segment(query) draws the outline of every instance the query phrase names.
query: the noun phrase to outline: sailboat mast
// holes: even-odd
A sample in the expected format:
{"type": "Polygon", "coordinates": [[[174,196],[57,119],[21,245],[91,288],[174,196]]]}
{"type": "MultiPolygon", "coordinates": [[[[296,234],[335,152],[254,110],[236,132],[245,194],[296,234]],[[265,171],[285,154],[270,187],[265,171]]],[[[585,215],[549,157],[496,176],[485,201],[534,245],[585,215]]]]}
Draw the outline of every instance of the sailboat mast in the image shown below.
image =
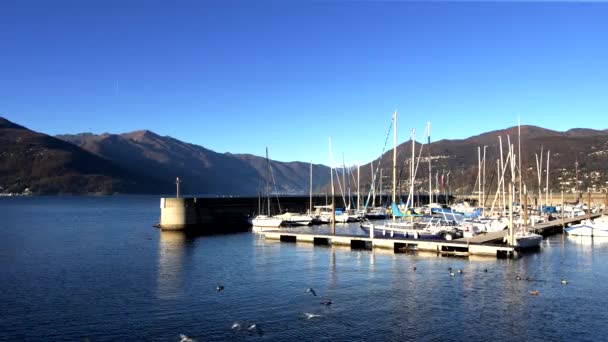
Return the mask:
{"type": "Polygon", "coordinates": [[[428,160],[429,180],[429,204],[432,203],[433,194],[432,193],[432,180],[431,175],[432,171],[431,162],[431,155],[430,146],[431,142],[430,133],[430,122],[427,122],[427,135],[428,155],[428,160]]]}
{"type": "MultiPolygon", "coordinates": [[[[412,155],[410,169],[411,180],[410,181],[410,193],[411,203],[408,203],[409,206],[413,207],[414,195],[414,184],[415,174],[414,176],[415,170],[415,129],[412,129],[411,137],[412,143],[412,155]]],[[[410,215],[410,222],[413,227],[413,215],[410,215]]]]}
{"type": "Polygon", "coordinates": [[[332,197],[331,206],[332,213],[331,217],[332,235],[335,235],[335,191],[333,179],[333,157],[331,143],[331,136],[329,139],[330,161],[330,168],[331,190],[331,199],[332,197]]]}
{"type": "Polygon", "coordinates": [[[478,146],[478,206],[482,207],[481,188],[481,148],[482,147],[478,146]]]}
{"type": "MultiPolygon", "coordinates": [[[[346,186],[347,188],[346,179],[346,169],[345,164],[344,153],[342,153],[343,161],[342,175],[343,181],[343,185],[345,189],[344,193],[345,192],[346,192],[346,186]]],[[[346,202],[345,200],[344,202],[344,206],[347,207],[347,206],[350,207],[350,198],[349,201],[348,206],[346,202]]],[[[344,199],[344,194],[343,195],[343,201],[344,199]]]]}
{"type": "Polygon", "coordinates": [[[412,143],[412,155],[410,167],[410,193],[411,203],[407,204],[413,207],[414,197],[414,186],[415,174],[414,176],[415,170],[415,129],[412,129],[411,137],[412,143]]]}
{"type": "Polygon", "coordinates": [[[360,165],[357,165],[357,208],[359,211],[360,207],[360,165]]]}
{"type": "Polygon", "coordinates": [[[519,202],[521,206],[522,200],[522,174],[521,153],[521,130],[520,119],[518,116],[518,160],[519,180],[519,197],[520,195],[519,202]]]}
{"type": "Polygon", "coordinates": [[[483,173],[482,192],[482,201],[485,208],[485,200],[486,202],[485,194],[485,190],[486,166],[486,150],[487,146],[484,146],[483,153],[483,167],[482,171],[483,173]]]}
{"type": "Polygon", "coordinates": [[[379,188],[380,204],[382,207],[383,195],[383,171],[381,167],[380,169],[380,173],[379,188]]]}
{"type": "Polygon", "coordinates": [[[312,159],[310,165],[310,169],[309,194],[309,214],[312,214],[312,174],[313,170],[312,159]]]}
{"type": "MultiPolygon", "coordinates": [[[[504,177],[503,174],[504,174],[503,169],[504,171],[503,151],[502,138],[503,137],[499,136],[500,157],[500,164],[499,166],[500,170],[499,177],[504,177]]],[[[506,203],[505,192],[505,185],[503,180],[502,185],[502,193],[501,200],[502,198],[501,212],[501,216],[504,211],[506,203]]]]}
{"type": "Polygon", "coordinates": [[[550,150],[548,150],[547,153],[547,165],[546,184],[546,196],[545,205],[549,205],[549,166],[550,154],[550,150]]]}
{"type": "MultiPolygon", "coordinates": [[[[269,190],[270,192],[269,185],[269,180],[270,179],[266,178],[266,186],[267,204],[267,215],[270,216],[271,216],[270,211],[270,197],[269,190]]],[[[266,147],[266,159],[268,171],[268,176],[270,172],[270,166],[268,152],[268,147],[266,147]]]]}
{"type": "Polygon", "coordinates": [[[371,174],[372,180],[371,184],[372,192],[372,207],[375,207],[376,187],[375,184],[374,169],[373,165],[373,161],[371,161],[371,174]]]}
{"type": "MultiPolygon", "coordinates": [[[[393,174],[392,195],[392,203],[395,204],[396,202],[396,171],[397,139],[397,112],[395,111],[393,115],[394,133],[394,138],[393,159],[393,174]]],[[[392,220],[395,221],[395,214],[393,211],[392,216],[392,220]]]]}

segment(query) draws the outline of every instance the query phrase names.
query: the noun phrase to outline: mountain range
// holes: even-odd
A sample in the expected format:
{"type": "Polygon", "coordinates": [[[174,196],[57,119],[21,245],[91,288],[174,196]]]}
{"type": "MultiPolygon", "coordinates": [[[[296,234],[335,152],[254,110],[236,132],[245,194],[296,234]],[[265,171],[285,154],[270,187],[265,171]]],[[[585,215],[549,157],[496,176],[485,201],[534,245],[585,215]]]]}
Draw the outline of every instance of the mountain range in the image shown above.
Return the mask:
{"type": "MultiPolygon", "coordinates": [[[[562,132],[526,125],[520,127],[522,182],[531,193],[538,194],[539,186],[542,192],[546,186],[547,153],[549,152],[549,189],[553,191],[577,192],[590,190],[607,192],[608,188],[608,130],[600,130],[576,128],[562,132]],[[538,169],[540,169],[541,181],[540,187],[538,180],[538,169]],[[542,150],[542,165],[537,166],[537,158],[541,165],[541,148],[542,150]]],[[[486,133],[460,140],[439,140],[430,144],[430,155],[432,167],[431,178],[434,192],[457,194],[472,194],[479,190],[479,164],[480,158],[483,171],[484,149],[485,145],[485,181],[481,178],[486,194],[494,195],[499,179],[497,162],[500,158],[500,136],[503,148],[503,165],[507,158],[509,141],[512,145],[517,163],[519,165],[518,126],[486,133]],[[443,175],[443,187],[440,183],[443,175]]],[[[418,192],[428,194],[429,184],[428,160],[429,156],[429,145],[415,142],[416,155],[415,162],[419,164],[414,187],[418,192]]],[[[409,167],[411,160],[411,139],[397,147],[397,173],[400,180],[399,189],[400,193],[409,193],[409,167]]],[[[385,191],[390,191],[392,172],[392,150],[380,157],[385,191]]],[[[371,168],[369,164],[361,166],[361,177],[371,184],[371,168]]],[[[507,174],[504,181],[518,183],[517,176],[512,180],[510,167],[503,167],[507,174]]]]}
{"type": "MultiPolygon", "coordinates": [[[[167,136],[161,136],[146,130],[122,134],[103,134],[99,135],[88,133],[53,137],[32,131],[0,117],[0,188],[0,192],[22,192],[26,187],[35,193],[45,194],[68,193],[175,193],[175,179],[180,176],[182,193],[209,196],[219,195],[228,196],[256,195],[265,190],[266,184],[270,184],[270,191],[285,194],[309,193],[310,163],[270,161],[272,173],[268,172],[267,158],[245,154],[218,153],[197,145],[189,144],[167,136]]],[[[312,165],[313,183],[317,189],[329,182],[329,167],[322,165],[312,165]]]]}
{"type": "MultiPolygon", "coordinates": [[[[175,178],[180,176],[182,193],[212,196],[237,196],[256,195],[264,190],[267,182],[271,183],[271,191],[283,194],[306,194],[309,188],[310,164],[301,162],[280,162],[249,154],[218,153],[203,147],[144,130],[121,134],[83,134],[51,136],[33,131],[0,117],[0,193],[19,193],[27,189],[37,194],[82,193],[143,193],[166,194],[175,192],[175,178]],[[273,173],[268,172],[268,162],[273,173]]],[[[533,126],[521,126],[522,179],[530,191],[538,191],[538,181],[535,155],[543,149],[543,169],[546,169],[546,151],[550,150],[550,189],[569,191],[594,188],[598,191],[607,187],[608,176],[605,171],[608,166],[608,130],[576,129],[560,132],[533,126]]],[[[508,153],[508,136],[518,155],[517,126],[490,132],[460,140],[438,140],[430,145],[433,191],[456,193],[472,193],[478,189],[478,148],[486,146],[485,181],[486,193],[497,186],[496,160],[500,158],[498,136],[502,137],[504,159],[508,153]]],[[[411,155],[411,140],[397,146],[397,171],[400,193],[408,193],[409,166],[411,155]]],[[[428,194],[428,160],[429,145],[416,143],[416,157],[422,151],[416,175],[415,189],[428,194]]],[[[323,165],[313,165],[313,187],[315,192],[328,192],[329,168],[323,165]]],[[[374,170],[382,169],[384,189],[390,190],[392,177],[392,149],[380,158],[380,168],[374,160],[374,170]]],[[[370,187],[372,175],[370,163],[360,167],[363,193],[370,187]]],[[[545,188],[545,176],[543,172],[541,188],[545,188]]]]}

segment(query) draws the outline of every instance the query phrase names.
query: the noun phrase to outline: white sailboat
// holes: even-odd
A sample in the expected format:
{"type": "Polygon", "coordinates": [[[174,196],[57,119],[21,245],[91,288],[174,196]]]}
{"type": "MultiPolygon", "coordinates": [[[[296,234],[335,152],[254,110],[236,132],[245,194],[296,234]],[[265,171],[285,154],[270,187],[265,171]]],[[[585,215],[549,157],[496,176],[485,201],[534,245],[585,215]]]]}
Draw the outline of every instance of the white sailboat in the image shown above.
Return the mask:
{"type": "MultiPolygon", "coordinates": [[[[370,222],[364,223],[360,225],[362,230],[371,235],[371,230],[374,229],[373,236],[380,237],[397,237],[412,238],[416,239],[423,238],[427,239],[442,238],[448,233],[436,224],[441,220],[418,220],[414,221],[414,214],[410,213],[404,214],[399,207],[396,201],[396,168],[397,134],[397,112],[393,112],[393,117],[393,174],[391,219],[387,219],[384,223],[376,225],[370,222]]],[[[412,130],[412,162],[410,165],[410,192],[408,200],[408,206],[413,202],[413,188],[415,173],[414,167],[415,153],[415,130],[412,130]]],[[[450,232],[449,239],[453,237],[450,232]]]]}
{"type": "MultiPolygon", "coordinates": [[[[525,184],[523,187],[523,191],[520,191],[520,199],[523,199],[523,218],[522,223],[519,230],[513,234],[514,241],[513,243],[514,247],[521,250],[526,249],[534,249],[539,248],[542,242],[542,237],[541,235],[530,232],[527,227],[528,220],[527,213],[528,215],[527,198],[528,194],[525,184]]],[[[519,176],[520,182],[521,185],[521,164],[519,167],[520,172],[519,176]]]]}
{"type": "MultiPolygon", "coordinates": [[[[266,181],[266,187],[267,209],[267,214],[262,214],[260,205],[260,214],[252,220],[252,231],[257,233],[260,232],[270,231],[274,231],[278,230],[283,221],[281,217],[271,216],[270,199],[269,180],[267,176],[266,181]]],[[[272,171],[268,156],[268,148],[266,148],[266,158],[268,169],[269,175],[272,171]]]]}

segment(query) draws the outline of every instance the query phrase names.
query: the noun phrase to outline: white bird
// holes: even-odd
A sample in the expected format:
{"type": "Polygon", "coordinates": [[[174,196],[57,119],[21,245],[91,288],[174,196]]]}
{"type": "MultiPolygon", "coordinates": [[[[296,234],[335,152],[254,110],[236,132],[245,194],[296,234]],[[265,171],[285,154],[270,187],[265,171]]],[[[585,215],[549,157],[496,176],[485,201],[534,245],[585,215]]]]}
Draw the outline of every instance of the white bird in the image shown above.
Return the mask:
{"type": "Polygon", "coordinates": [[[306,319],[311,319],[319,317],[322,317],[322,315],[310,313],[304,313],[304,314],[306,317],[306,319]]]}
{"type": "Polygon", "coordinates": [[[240,330],[242,326],[241,327],[241,323],[237,322],[235,322],[231,325],[231,329],[234,330],[240,330]]]}
{"type": "Polygon", "coordinates": [[[247,329],[250,333],[256,333],[260,336],[264,335],[264,333],[260,327],[259,327],[254,323],[253,323],[249,325],[247,329]]]}
{"type": "Polygon", "coordinates": [[[178,335],[180,336],[180,341],[178,342],[195,342],[197,341],[183,334],[178,335]]]}

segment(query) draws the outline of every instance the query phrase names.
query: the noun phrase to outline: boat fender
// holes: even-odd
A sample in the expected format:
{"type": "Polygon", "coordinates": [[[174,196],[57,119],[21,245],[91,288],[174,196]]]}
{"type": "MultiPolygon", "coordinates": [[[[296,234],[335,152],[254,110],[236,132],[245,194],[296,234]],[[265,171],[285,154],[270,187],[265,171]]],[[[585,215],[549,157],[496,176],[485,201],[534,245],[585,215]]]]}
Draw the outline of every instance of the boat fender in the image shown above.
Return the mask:
{"type": "Polygon", "coordinates": [[[418,232],[414,232],[414,239],[418,239],[419,237],[419,233],[418,232]]]}

